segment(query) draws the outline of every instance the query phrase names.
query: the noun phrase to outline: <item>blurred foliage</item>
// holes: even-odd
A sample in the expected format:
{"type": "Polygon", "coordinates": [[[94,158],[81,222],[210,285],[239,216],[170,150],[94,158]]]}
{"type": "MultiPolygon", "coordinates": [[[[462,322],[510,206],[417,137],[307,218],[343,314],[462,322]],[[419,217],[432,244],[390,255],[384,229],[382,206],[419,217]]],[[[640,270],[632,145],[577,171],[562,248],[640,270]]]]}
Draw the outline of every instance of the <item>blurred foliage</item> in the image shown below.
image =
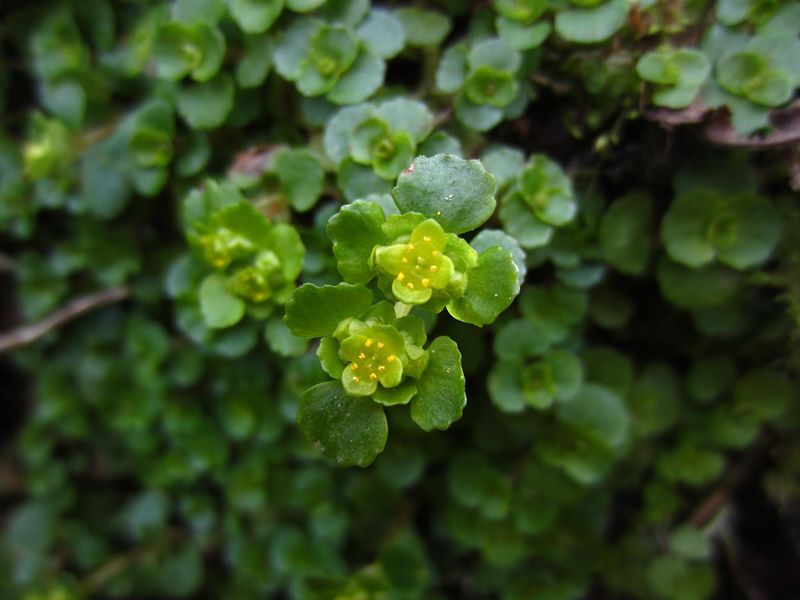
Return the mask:
{"type": "Polygon", "coordinates": [[[3,384],[8,415],[0,469],[3,535],[0,545],[0,597],[40,600],[164,597],[351,599],[477,598],[566,600],[590,597],[702,600],[731,587],[715,563],[721,516],[706,513],[709,498],[729,499],[731,487],[768,446],[770,462],[748,480],[789,516],[798,504],[800,401],[800,211],[789,181],[797,168],[800,2],[752,0],[438,0],[370,5],[369,0],[9,0],[0,13],[0,275],[14,286],[16,303],[0,315],[14,350],[6,367],[24,373],[30,385],[3,384]],[[114,289],[118,301],[74,314],[17,345],[23,326],[75,307],[73,300],[114,289]],[[383,354],[367,386],[353,375],[374,340],[403,358],[400,372],[383,354]],[[408,259],[440,275],[422,278],[403,270],[408,259]]]}

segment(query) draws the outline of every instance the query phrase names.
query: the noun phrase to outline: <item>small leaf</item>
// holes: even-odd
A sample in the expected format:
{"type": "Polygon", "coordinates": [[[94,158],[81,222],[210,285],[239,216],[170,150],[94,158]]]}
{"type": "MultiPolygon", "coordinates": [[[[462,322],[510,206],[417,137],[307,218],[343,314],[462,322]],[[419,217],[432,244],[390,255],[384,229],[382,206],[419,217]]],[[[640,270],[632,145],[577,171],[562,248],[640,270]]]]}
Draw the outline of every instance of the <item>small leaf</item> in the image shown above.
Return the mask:
{"type": "Polygon", "coordinates": [[[224,122],[233,106],[235,86],[229,74],[222,73],[209,82],[190,85],[181,89],[177,96],[177,108],[179,113],[192,129],[203,130],[216,128],[224,122]]]}
{"type": "Polygon", "coordinates": [[[597,6],[589,8],[581,8],[562,10],[556,14],[555,23],[555,28],[559,35],[568,41],[583,44],[597,43],[607,40],[617,32],[625,23],[628,11],[628,0],[609,0],[597,6]]]}
{"type": "Polygon", "coordinates": [[[496,202],[493,195],[495,184],[494,177],[485,170],[478,160],[465,160],[453,155],[437,155],[430,158],[422,156],[416,158],[414,163],[400,175],[396,186],[392,191],[392,195],[398,207],[403,211],[418,212],[439,222],[446,231],[461,233],[477,228],[489,218],[494,210],[496,202]]]}
{"type": "Polygon", "coordinates": [[[501,230],[495,229],[484,229],[471,240],[470,245],[480,254],[492,247],[497,246],[508,250],[511,254],[517,269],[517,277],[520,287],[523,283],[527,272],[527,267],[525,263],[526,256],[518,241],[501,230]]]}
{"type": "Polygon", "coordinates": [[[664,259],[659,264],[657,276],[661,291],[665,298],[674,304],[682,308],[697,309],[719,305],[734,296],[739,288],[740,281],[735,272],[725,268],[714,266],[697,269],[691,269],[664,259]]]}
{"type": "Polygon", "coordinates": [[[386,241],[381,226],[385,220],[383,211],[377,203],[360,200],[342,207],[328,222],[327,233],[333,244],[333,252],[337,262],[337,267],[343,278],[350,283],[367,283],[374,275],[374,271],[370,263],[373,249],[386,241]]]}
{"type": "Polygon", "coordinates": [[[439,45],[450,31],[451,27],[449,19],[443,14],[433,11],[412,7],[406,7],[395,10],[394,15],[402,22],[405,32],[407,45],[416,47],[435,46],[439,45]]]}
{"type": "Polygon", "coordinates": [[[269,29],[281,13],[284,6],[284,0],[229,0],[229,8],[231,16],[243,31],[254,34],[261,33],[269,29]]]}
{"type": "Polygon", "coordinates": [[[444,430],[460,418],[467,401],[465,393],[465,381],[461,366],[461,355],[455,342],[447,336],[440,336],[433,341],[429,347],[429,362],[417,384],[418,393],[411,401],[411,417],[423,430],[428,431],[435,429],[444,430]]]}
{"type": "Polygon", "coordinates": [[[608,389],[594,384],[586,384],[581,389],[569,402],[559,404],[558,417],[560,421],[568,425],[588,438],[610,449],[619,448],[626,441],[630,424],[630,418],[620,398],[608,389]]]}
{"type": "Polygon", "coordinates": [[[364,101],[375,93],[383,84],[386,65],[383,59],[363,51],[357,57],[355,62],[333,86],[327,96],[328,100],[336,104],[354,104],[364,101]]]}
{"type": "Polygon", "coordinates": [[[272,66],[272,56],[274,51],[273,38],[268,34],[245,38],[246,49],[236,69],[236,82],[243,89],[258,87],[264,82],[272,66]]]}
{"type": "Polygon", "coordinates": [[[303,355],[308,347],[308,340],[294,336],[281,319],[272,317],[268,322],[265,332],[265,337],[270,348],[279,355],[289,357],[303,355]]]}
{"type": "Polygon", "coordinates": [[[634,192],[615,200],[603,216],[599,233],[599,238],[605,259],[616,269],[629,275],[640,275],[646,269],[651,251],[651,243],[649,231],[653,214],[653,201],[649,194],[634,192]]]}
{"type": "Polygon", "coordinates": [[[519,292],[518,270],[510,251],[499,246],[494,246],[480,254],[478,266],[467,272],[467,288],[463,296],[452,301],[447,307],[448,312],[455,318],[461,321],[480,326],[492,323],[511,303],[519,292]]]}
{"type": "Polygon", "coordinates": [[[243,301],[229,292],[226,286],[226,279],[220,274],[211,274],[203,282],[199,290],[200,309],[206,325],[211,328],[224,328],[229,327],[239,322],[244,315],[246,305],[243,301]]]}
{"type": "Polygon", "coordinates": [[[467,47],[463,44],[457,44],[447,49],[442,56],[437,68],[435,81],[437,90],[444,93],[452,93],[456,92],[463,86],[467,73],[467,47]]]}
{"type": "Polygon", "coordinates": [[[300,398],[297,417],[298,425],[307,437],[321,453],[333,459],[341,466],[355,466],[366,467],[383,451],[388,435],[388,427],[383,407],[368,398],[347,396],[339,382],[324,382],[316,385],[306,390],[300,398]]]}
{"type": "Polygon", "coordinates": [[[330,285],[318,286],[307,283],[296,289],[287,305],[284,321],[294,335],[309,338],[321,337],[331,334],[340,322],[347,318],[358,317],[366,311],[372,303],[372,292],[364,286],[341,283],[335,286],[330,285]]]}
{"type": "Polygon", "coordinates": [[[274,167],[283,192],[287,197],[291,206],[300,213],[310,210],[316,203],[322,193],[324,182],[324,171],[320,162],[314,154],[305,149],[290,149],[280,152],[275,158],[274,167]]]}
{"type": "Polygon", "coordinates": [[[403,48],[405,44],[405,29],[399,19],[389,12],[377,8],[370,11],[367,17],[357,28],[357,33],[371,53],[380,58],[388,59],[398,54],[403,48]]]}
{"type": "Polygon", "coordinates": [[[508,233],[519,241],[520,245],[524,248],[535,248],[547,245],[552,238],[554,231],[553,227],[542,222],[537,218],[529,206],[518,192],[514,192],[503,198],[499,213],[500,219],[508,233]]]}
{"type": "Polygon", "coordinates": [[[454,107],[455,113],[458,120],[466,126],[474,131],[483,132],[488,131],[503,120],[504,114],[503,109],[489,105],[482,105],[476,104],[467,98],[466,94],[462,93],[457,96],[454,107]]]}

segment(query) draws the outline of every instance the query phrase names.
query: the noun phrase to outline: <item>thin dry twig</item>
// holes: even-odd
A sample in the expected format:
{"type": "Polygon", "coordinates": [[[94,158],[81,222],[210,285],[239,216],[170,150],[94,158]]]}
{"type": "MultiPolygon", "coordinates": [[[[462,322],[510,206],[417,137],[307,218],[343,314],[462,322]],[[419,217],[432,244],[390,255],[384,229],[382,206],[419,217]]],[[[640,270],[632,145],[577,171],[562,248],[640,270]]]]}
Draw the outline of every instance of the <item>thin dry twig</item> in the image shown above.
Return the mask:
{"type": "Polygon", "coordinates": [[[116,287],[78,297],[41,320],[37,322],[25,325],[4,334],[0,335],[0,354],[13,350],[31,343],[51,331],[80,316],[103,306],[123,300],[129,296],[130,290],[126,287],[116,287]]]}
{"type": "Polygon", "coordinates": [[[738,488],[748,481],[771,447],[770,439],[763,435],[748,451],[740,462],[732,469],[718,486],[711,491],[690,515],[688,522],[700,529],[711,522],[730,501],[733,494],[738,488]]]}

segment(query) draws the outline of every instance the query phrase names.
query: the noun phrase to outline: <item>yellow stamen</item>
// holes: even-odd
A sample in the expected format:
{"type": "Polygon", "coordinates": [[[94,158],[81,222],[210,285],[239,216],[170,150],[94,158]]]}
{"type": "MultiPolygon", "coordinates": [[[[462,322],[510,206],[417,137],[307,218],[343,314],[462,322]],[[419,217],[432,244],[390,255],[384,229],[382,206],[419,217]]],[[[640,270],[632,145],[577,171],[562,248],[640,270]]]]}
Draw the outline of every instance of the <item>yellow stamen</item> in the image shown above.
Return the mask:
{"type": "Polygon", "coordinates": [[[358,369],[358,365],[357,363],[353,363],[351,367],[352,370],[356,370],[358,369]]]}
{"type": "Polygon", "coordinates": [[[379,349],[383,349],[385,345],[383,342],[379,342],[377,345],[378,350],[379,349]]]}
{"type": "Polygon", "coordinates": [[[423,279],[422,280],[422,286],[426,288],[430,286],[430,280],[426,278],[425,278],[423,279]]]}
{"type": "Polygon", "coordinates": [[[365,341],[364,345],[367,347],[369,347],[373,344],[373,340],[370,338],[369,338],[365,341]]]}
{"type": "Polygon", "coordinates": [[[396,360],[396,356],[394,354],[387,356],[387,362],[391,363],[395,361],[396,360]]]}
{"type": "Polygon", "coordinates": [[[400,272],[397,276],[398,281],[403,281],[405,277],[404,273],[400,272]]]}
{"type": "Polygon", "coordinates": [[[381,365],[378,367],[378,371],[382,372],[385,371],[385,366],[381,365]]]}
{"type": "Polygon", "coordinates": [[[438,250],[433,250],[431,253],[432,256],[435,257],[439,255],[440,254],[438,250]]]}
{"type": "Polygon", "coordinates": [[[414,284],[410,282],[405,286],[409,289],[414,289],[414,284]]]}
{"type": "Polygon", "coordinates": [[[376,381],[378,378],[377,374],[373,372],[373,373],[370,374],[370,378],[372,381],[376,381]]]}
{"type": "Polygon", "coordinates": [[[401,263],[408,263],[408,259],[406,257],[402,257],[401,259],[401,263]]]}
{"type": "Polygon", "coordinates": [[[415,246],[413,244],[409,243],[407,246],[408,249],[410,250],[414,250],[415,246]]]}
{"type": "Polygon", "coordinates": [[[353,382],[357,383],[361,380],[356,376],[353,376],[352,379],[353,382]]]}
{"type": "Polygon", "coordinates": [[[365,359],[366,357],[365,353],[361,352],[358,356],[359,359],[365,359]]]}
{"type": "Polygon", "coordinates": [[[431,240],[430,236],[423,236],[423,240],[427,242],[431,241],[431,240]]]}
{"type": "Polygon", "coordinates": [[[429,269],[432,273],[434,273],[438,271],[438,266],[434,265],[431,265],[429,269]]]}

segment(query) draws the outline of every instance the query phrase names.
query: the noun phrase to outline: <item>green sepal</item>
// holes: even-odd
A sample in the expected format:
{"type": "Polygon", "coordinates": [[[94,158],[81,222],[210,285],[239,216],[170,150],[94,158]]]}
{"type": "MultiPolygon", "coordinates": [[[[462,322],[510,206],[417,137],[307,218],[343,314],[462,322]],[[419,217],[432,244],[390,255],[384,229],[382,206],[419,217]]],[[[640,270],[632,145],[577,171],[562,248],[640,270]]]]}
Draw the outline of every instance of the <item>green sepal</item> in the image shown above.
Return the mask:
{"type": "Polygon", "coordinates": [[[335,286],[329,285],[319,286],[307,283],[295,290],[294,294],[286,305],[286,314],[283,320],[295,336],[311,338],[322,337],[332,334],[339,324],[346,319],[357,317],[364,313],[372,304],[372,293],[366,286],[341,283],[335,286]]]}
{"type": "Polygon", "coordinates": [[[407,379],[396,387],[390,388],[379,387],[372,396],[374,401],[385,406],[391,406],[409,403],[413,397],[417,394],[417,385],[413,379],[407,379]]]}
{"type": "Polygon", "coordinates": [[[298,425],[317,450],[336,461],[341,466],[356,466],[366,467],[383,451],[388,435],[388,426],[383,407],[367,398],[347,396],[339,382],[324,382],[316,385],[306,390],[300,398],[297,417],[298,425]]]}
{"type": "Polygon", "coordinates": [[[410,413],[412,420],[424,430],[429,431],[435,429],[444,430],[460,418],[466,405],[465,380],[461,366],[461,356],[456,343],[450,337],[440,336],[433,341],[429,348],[429,360],[426,368],[417,382],[418,393],[411,401],[410,413]]]}
{"type": "Polygon", "coordinates": [[[478,265],[467,273],[467,287],[464,295],[447,304],[447,311],[458,320],[480,326],[492,323],[511,303],[520,291],[517,267],[509,250],[496,246],[485,251],[480,255],[478,265]]]}
{"type": "Polygon", "coordinates": [[[385,221],[384,212],[377,203],[359,200],[341,208],[328,222],[327,233],[333,244],[333,252],[337,262],[337,267],[345,281],[352,283],[365,283],[372,279],[374,272],[370,262],[374,247],[385,242],[385,236],[382,227],[385,221]]]}
{"type": "Polygon", "coordinates": [[[496,203],[494,196],[495,182],[494,177],[476,160],[466,160],[453,155],[437,155],[433,157],[420,156],[399,176],[396,187],[392,191],[392,195],[398,207],[405,212],[411,211],[420,213],[439,222],[447,232],[462,233],[476,228],[485,222],[493,213],[496,203]]]}
{"type": "Polygon", "coordinates": [[[339,344],[337,339],[332,336],[327,336],[322,338],[316,352],[323,370],[334,379],[340,379],[347,364],[339,357],[339,344]]]}

